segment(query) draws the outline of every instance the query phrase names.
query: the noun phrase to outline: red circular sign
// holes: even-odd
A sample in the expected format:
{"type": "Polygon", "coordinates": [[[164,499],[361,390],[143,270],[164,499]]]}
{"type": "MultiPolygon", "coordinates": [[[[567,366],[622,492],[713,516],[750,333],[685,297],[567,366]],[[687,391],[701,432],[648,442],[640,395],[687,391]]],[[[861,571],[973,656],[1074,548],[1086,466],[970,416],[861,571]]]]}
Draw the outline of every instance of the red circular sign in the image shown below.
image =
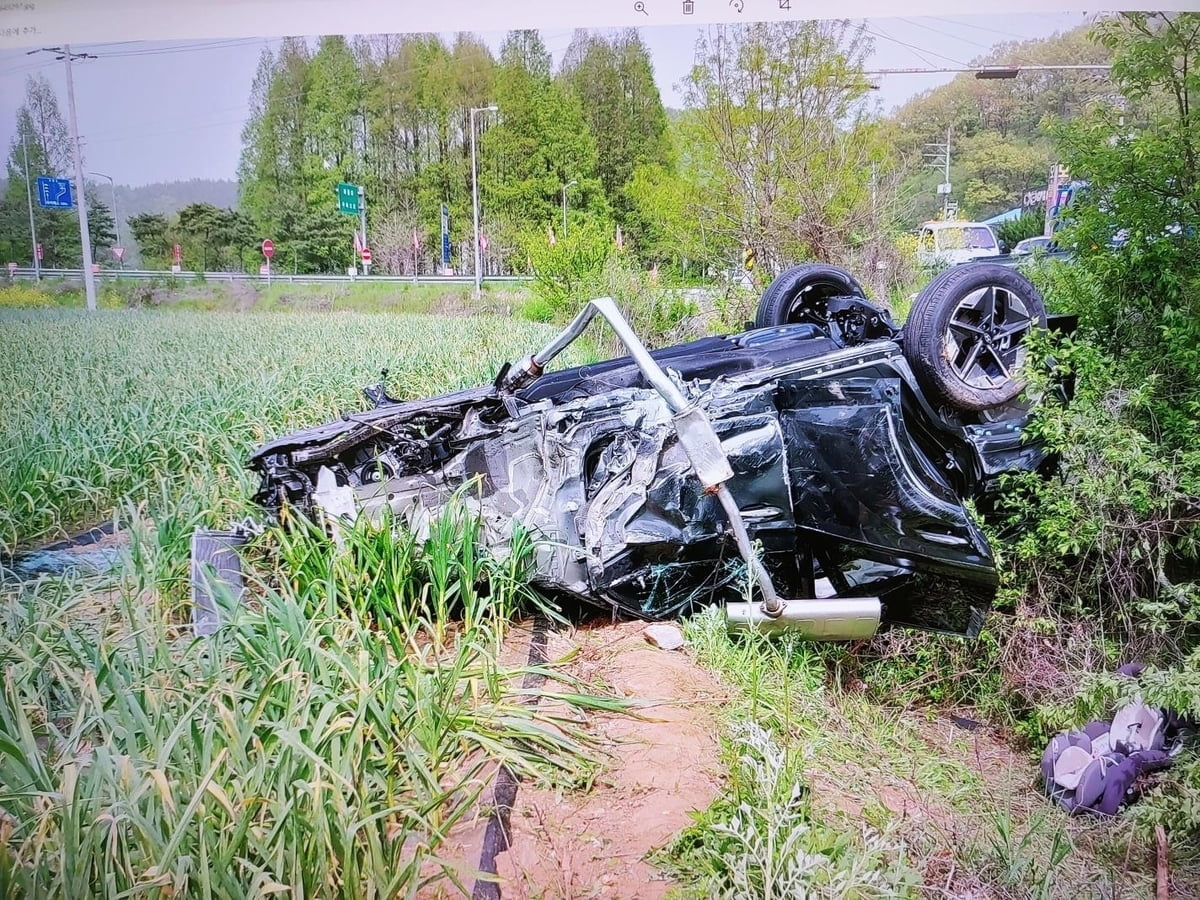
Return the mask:
{"type": "Polygon", "coordinates": [[[363,248],[361,252],[361,258],[364,263],[370,263],[372,258],[371,250],[368,248],[363,248]]]}
{"type": "Polygon", "coordinates": [[[273,257],[275,248],[273,241],[269,239],[265,239],[262,243],[262,252],[267,259],[271,259],[273,257]]]}

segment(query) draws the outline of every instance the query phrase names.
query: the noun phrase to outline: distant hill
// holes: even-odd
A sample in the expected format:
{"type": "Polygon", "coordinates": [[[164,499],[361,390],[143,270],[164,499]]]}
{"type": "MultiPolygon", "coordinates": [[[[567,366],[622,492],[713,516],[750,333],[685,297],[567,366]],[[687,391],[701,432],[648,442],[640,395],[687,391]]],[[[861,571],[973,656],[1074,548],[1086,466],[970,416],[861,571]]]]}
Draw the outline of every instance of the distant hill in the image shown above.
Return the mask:
{"type": "Polygon", "coordinates": [[[908,175],[903,184],[898,220],[907,227],[940,214],[944,197],[936,192],[938,184],[946,180],[943,172],[927,165],[939,159],[949,130],[951,146],[950,199],[958,204],[959,218],[983,219],[1017,206],[1026,192],[1046,187],[1048,172],[1057,159],[1052,123],[1073,119],[1091,102],[1110,98],[1115,93],[1106,71],[1038,68],[1110,63],[1110,50],[1090,40],[1088,25],[1042,39],[998,44],[971,64],[1028,67],[1014,79],[981,79],[964,72],[949,83],[915,96],[884,119],[896,148],[906,160],[908,175]]]}
{"type": "MultiPolygon", "coordinates": [[[[192,179],[185,181],[164,182],[135,187],[116,185],[116,194],[119,211],[123,224],[129,217],[146,213],[169,215],[193,203],[207,203],[220,208],[235,208],[238,200],[238,184],[233,180],[192,179]]],[[[100,196],[107,202],[106,183],[101,190],[100,196]]]]}

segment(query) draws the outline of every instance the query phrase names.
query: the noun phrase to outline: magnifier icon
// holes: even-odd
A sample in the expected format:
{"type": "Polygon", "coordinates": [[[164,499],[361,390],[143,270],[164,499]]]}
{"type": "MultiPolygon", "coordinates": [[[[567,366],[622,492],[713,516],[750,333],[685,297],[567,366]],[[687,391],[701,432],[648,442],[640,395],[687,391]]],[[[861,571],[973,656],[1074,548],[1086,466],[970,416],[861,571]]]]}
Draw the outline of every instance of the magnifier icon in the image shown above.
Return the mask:
{"type": "Polygon", "coordinates": [[[645,3],[641,0],[637,0],[634,5],[635,11],[642,13],[648,16],[648,14],[645,3]]]}

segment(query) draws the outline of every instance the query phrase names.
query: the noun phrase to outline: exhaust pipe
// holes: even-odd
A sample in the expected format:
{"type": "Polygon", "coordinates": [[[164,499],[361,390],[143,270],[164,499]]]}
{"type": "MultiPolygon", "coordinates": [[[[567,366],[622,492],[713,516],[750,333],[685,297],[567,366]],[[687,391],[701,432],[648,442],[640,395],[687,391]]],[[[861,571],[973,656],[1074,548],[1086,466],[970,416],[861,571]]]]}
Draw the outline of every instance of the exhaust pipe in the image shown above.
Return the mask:
{"type": "Polygon", "coordinates": [[[808,640],[823,641],[845,641],[871,638],[877,631],[881,618],[881,603],[877,597],[859,598],[794,599],[782,601],[782,608],[777,614],[767,610],[762,602],[726,604],[727,631],[732,634],[750,632],[768,635],[795,633],[808,640]]]}

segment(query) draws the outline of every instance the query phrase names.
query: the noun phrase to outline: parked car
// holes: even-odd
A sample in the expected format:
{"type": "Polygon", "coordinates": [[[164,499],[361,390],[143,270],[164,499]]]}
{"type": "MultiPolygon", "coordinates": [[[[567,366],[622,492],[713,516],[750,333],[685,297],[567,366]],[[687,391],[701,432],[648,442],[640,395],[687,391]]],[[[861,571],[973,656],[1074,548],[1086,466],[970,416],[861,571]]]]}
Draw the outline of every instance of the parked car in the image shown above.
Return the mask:
{"type": "Polygon", "coordinates": [[[1036,236],[1020,240],[1012,250],[1012,255],[1016,256],[1025,255],[1031,255],[1037,252],[1052,252],[1058,248],[1052,237],[1044,236],[1036,236]]]}
{"type": "Polygon", "coordinates": [[[954,265],[1000,255],[1001,250],[999,241],[990,226],[981,222],[964,222],[951,220],[926,222],[922,225],[918,234],[917,261],[924,266],[954,265]]]}
{"type": "MultiPolygon", "coordinates": [[[[494,383],[426,399],[397,401],[379,383],[365,390],[374,408],[277,438],[255,451],[249,463],[262,479],[255,499],[272,518],[287,508],[321,523],[335,537],[361,514],[380,521],[388,513],[418,529],[454,502],[466,503],[481,518],[490,547],[504,553],[516,524],[540,537],[534,583],[543,591],[584,601],[617,615],[664,620],[713,603],[726,605],[732,627],[796,630],[816,639],[867,637],[882,625],[902,625],[972,636],[978,633],[998,585],[994,556],[965,501],[987,503],[1003,473],[1036,470],[1048,464],[1044,449],[1021,434],[1030,411],[1020,381],[1030,332],[1065,320],[1048,317],[1038,290],[1016,271],[993,263],[947,269],[920,292],[903,329],[842,268],[807,264],[786,270],[763,292],[752,329],[647,352],[610,298],[594,300],[546,347],[500,369],[494,383]],[[629,353],[624,357],[553,372],[546,368],[597,317],[607,320],[629,353]],[[755,586],[753,602],[746,602],[748,575],[755,586]]],[[[216,561],[215,551],[238,536],[204,534],[197,571],[216,561]]],[[[212,613],[211,591],[197,578],[196,602],[212,613]]]]}

